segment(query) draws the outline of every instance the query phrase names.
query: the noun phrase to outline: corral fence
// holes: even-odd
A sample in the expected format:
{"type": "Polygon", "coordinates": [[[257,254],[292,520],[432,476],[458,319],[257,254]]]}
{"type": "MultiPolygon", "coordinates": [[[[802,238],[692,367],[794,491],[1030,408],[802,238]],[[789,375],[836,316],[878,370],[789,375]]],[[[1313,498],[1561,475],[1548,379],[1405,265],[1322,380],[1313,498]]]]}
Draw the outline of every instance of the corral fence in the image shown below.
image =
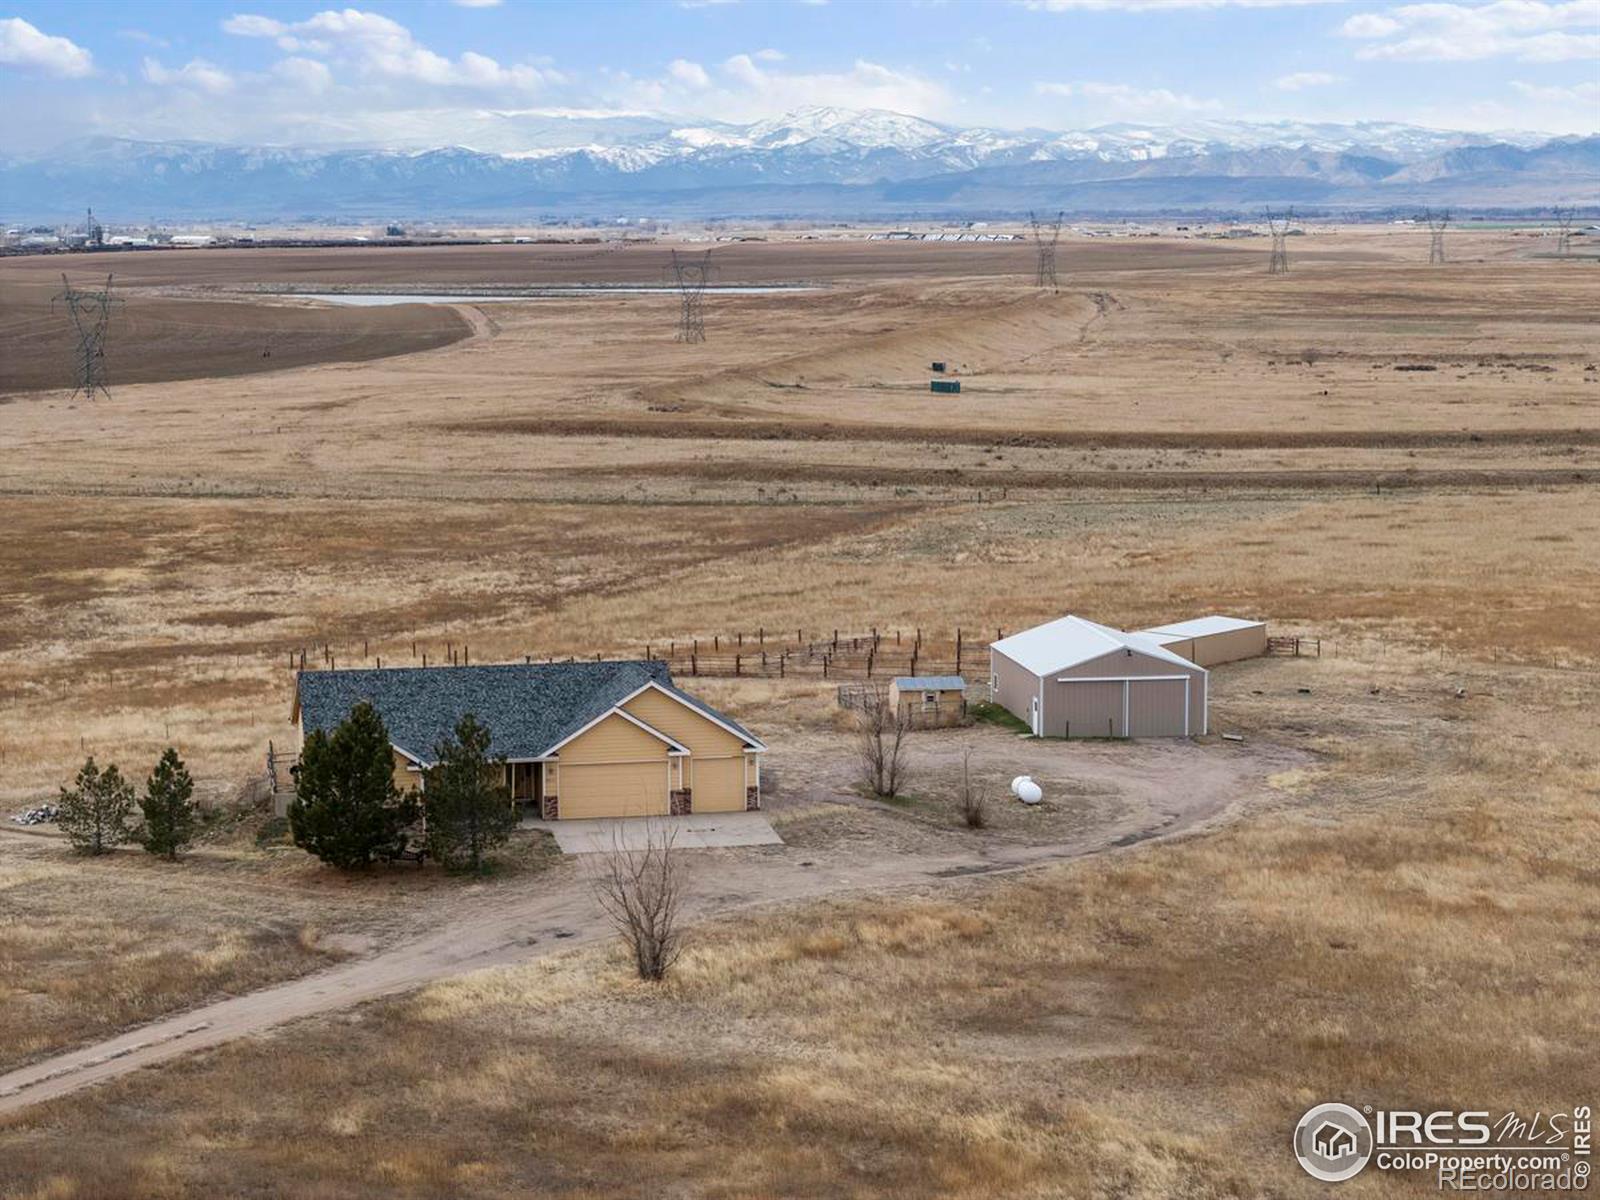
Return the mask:
{"type": "Polygon", "coordinates": [[[1321,658],[1322,653],[1321,638],[1296,636],[1269,636],[1267,654],[1298,657],[1304,656],[1321,658]]]}
{"type": "MultiPolygon", "coordinates": [[[[937,640],[919,628],[910,630],[870,628],[865,634],[834,630],[820,637],[807,637],[802,630],[776,632],[769,629],[647,643],[643,648],[645,659],[665,661],[675,675],[691,677],[814,678],[829,680],[889,680],[898,676],[929,675],[961,675],[968,670],[987,670],[987,639],[974,640],[970,631],[957,626],[953,633],[937,640]]],[[[995,629],[994,641],[1003,637],[1003,630],[995,629]]]]}

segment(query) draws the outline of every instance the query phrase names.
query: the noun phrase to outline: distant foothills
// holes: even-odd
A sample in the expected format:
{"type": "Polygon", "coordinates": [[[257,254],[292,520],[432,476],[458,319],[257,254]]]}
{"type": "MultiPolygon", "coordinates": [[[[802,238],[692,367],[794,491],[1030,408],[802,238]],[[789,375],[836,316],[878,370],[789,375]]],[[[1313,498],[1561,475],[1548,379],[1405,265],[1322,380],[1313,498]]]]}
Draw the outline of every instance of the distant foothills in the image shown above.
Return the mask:
{"type": "Polygon", "coordinates": [[[477,219],[653,217],[836,220],[1009,216],[1036,209],[1094,216],[1252,212],[1267,204],[1347,214],[1398,212],[1423,205],[1526,213],[1551,205],[1600,205],[1600,136],[1449,132],[1393,123],[1334,124],[1197,121],[1175,126],[1120,124],[1073,132],[955,127],[891,112],[812,108],[746,126],[642,114],[508,113],[478,147],[272,147],[89,138],[40,154],[0,156],[0,223],[65,219],[92,205],[107,221],[477,219]]]}

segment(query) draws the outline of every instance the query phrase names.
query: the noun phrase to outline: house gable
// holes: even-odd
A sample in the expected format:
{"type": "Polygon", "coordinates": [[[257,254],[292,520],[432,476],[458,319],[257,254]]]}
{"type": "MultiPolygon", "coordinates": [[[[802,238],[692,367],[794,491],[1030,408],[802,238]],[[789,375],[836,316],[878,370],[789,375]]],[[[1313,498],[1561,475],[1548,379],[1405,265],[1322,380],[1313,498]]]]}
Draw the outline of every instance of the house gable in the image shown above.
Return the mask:
{"type": "Polygon", "coordinates": [[[693,753],[702,757],[722,757],[739,754],[746,748],[746,741],[701,712],[662,690],[647,687],[623,703],[623,709],[644,720],[654,728],[669,735],[684,745],[693,753]]]}
{"type": "Polygon", "coordinates": [[[642,722],[614,709],[555,749],[561,766],[585,763],[617,763],[661,760],[665,762],[674,749],[674,742],[642,722]]]}

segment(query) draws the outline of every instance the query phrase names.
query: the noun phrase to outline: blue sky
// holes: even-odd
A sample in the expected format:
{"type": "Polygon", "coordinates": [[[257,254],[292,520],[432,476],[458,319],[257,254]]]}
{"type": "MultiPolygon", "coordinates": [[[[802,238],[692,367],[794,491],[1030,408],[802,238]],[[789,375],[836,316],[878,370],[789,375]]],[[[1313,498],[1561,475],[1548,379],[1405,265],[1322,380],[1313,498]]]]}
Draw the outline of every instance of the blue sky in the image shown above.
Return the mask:
{"type": "Polygon", "coordinates": [[[1592,132],[1600,128],[1600,0],[1494,0],[1488,3],[1364,3],[1357,0],[1008,0],[889,3],[852,0],[687,0],[640,3],[421,0],[333,9],[313,3],[126,2],[18,3],[0,0],[0,104],[11,117],[0,130],[0,149],[37,149],[80,134],[279,143],[471,144],[484,111],[662,112],[746,122],[810,104],[885,108],[958,124],[1067,129],[1119,121],[1177,123],[1198,118],[1402,121],[1448,128],[1592,132]]]}

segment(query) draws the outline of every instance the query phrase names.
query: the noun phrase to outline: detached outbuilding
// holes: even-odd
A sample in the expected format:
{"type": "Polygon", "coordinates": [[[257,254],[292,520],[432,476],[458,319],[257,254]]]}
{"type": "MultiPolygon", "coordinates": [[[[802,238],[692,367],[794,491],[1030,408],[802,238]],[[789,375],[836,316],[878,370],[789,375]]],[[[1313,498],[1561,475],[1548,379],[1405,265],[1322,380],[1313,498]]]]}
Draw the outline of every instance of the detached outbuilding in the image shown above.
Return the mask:
{"type": "Polygon", "coordinates": [[[913,727],[937,727],[958,725],[966,718],[965,681],[961,675],[945,676],[907,676],[894,678],[890,690],[890,701],[913,727]]]}
{"type": "Polygon", "coordinates": [[[1140,631],[1168,649],[1203,667],[1208,667],[1267,654],[1268,647],[1266,622],[1218,615],[1212,615],[1140,631]]]}
{"type": "Polygon", "coordinates": [[[1208,729],[1208,673],[1202,666],[1172,651],[1148,634],[1125,632],[1075,616],[1066,616],[991,644],[991,687],[994,701],[1025,722],[1036,736],[1066,738],[1183,737],[1205,734],[1208,729]]]}

